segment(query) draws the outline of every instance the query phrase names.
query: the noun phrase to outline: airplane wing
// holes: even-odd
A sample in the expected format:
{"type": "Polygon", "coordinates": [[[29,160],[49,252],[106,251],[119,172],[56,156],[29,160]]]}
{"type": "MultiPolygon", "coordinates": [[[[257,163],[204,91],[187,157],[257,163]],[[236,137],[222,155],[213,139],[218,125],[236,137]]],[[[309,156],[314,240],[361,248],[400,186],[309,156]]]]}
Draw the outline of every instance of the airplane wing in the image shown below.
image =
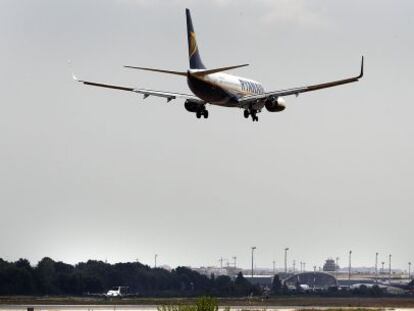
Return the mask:
{"type": "Polygon", "coordinates": [[[363,77],[364,71],[364,57],[362,57],[360,75],[349,78],[324,83],[294,88],[279,90],[263,93],[265,94],[246,96],[238,100],[242,104],[248,104],[254,101],[263,100],[267,99],[267,98],[283,96],[295,95],[297,96],[302,93],[328,88],[350,83],[356,82],[363,77]]]}
{"type": "Polygon", "coordinates": [[[88,85],[98,87],[113,89],[132,92],[144,95],[144,99],[150,96],[162,97],[167,99],[167,102],[178,98],[187,99],[195,102],[204,103],[204,101],[197,97],[193,95],[171,92],[153,90],[121,86],[101,83],[83,80],[79,79],[73,74],[73,79],[78,82],[88,85]]]}

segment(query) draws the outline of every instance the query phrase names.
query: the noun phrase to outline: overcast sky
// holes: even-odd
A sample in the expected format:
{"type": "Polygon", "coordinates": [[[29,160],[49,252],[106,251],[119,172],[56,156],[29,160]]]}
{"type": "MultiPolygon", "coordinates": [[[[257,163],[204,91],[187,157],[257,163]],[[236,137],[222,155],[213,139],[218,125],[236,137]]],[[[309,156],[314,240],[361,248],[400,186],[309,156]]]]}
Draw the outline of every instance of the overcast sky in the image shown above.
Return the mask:
{"type": "Polygon", "coordinates": [[[29,258],[34,264],[44,256],[73,263],[91,258],[112,262],[138,260],[152,265],[154,253],[159,253],[159,264],[180,265],[218,265],[218,259],[237,256],[241,267],[250,265],[250,246],[256,246],[257,267],[283,266],[283,247],[290,247],[289,260],[305,261],[308,267],[322,264],[327,257],[340,257],[340,265],[347,265],[347,253],[352,248],[354,265],[373,265],[376,251],[382,262],[392,252],[394,265],[403,268],[414,258],[413,237],[414,209],[414,99],[413,90],[414,54],[414,1],[242,0],[201,1],[87,0],[0,0],[0,7],[0,237],[0,257],[10,260],[29,258]],[[123,69],[122,65],[151,66],[184,71],[188,65],[184,10],[187,6],[191,9],[201,55],[205,64],[211,67],[250,63],[249,67],[233,72],[262,82],[267,91],[328,81],[358,74],[361,54],[366,56],[366,75],[360,83],[286,98],[288,107],[283,113],[262,113],[257,124],[243,118],[241,110],[210,106],[209,120],[199,120],[185,109],[180,99],[169,103],[157,98],[142,100],[142,96],[80,85],[71,80],[71,69],[81,78],[132,86],[190,93],[184,78],[123,69]]]}

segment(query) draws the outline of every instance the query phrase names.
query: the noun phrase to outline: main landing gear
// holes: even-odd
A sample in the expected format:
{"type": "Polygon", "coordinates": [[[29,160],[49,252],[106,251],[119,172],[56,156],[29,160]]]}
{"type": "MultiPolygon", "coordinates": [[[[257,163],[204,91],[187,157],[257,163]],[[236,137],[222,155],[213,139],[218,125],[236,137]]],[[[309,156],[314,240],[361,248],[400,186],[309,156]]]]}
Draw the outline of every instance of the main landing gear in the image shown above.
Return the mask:
{"type": "Polygon", "coordinates": [[[257,116],[257,110],[252,109],[250,110],[245,109],[244,112],[244,116],[246,119],[250,116],[252,117],[252,121],[254,122],[259,120],[257,116]]]}
{"type": "Polygon", "coordinates": [[[208,110],[204,109],[206,108],[204,106],[203,109],[198,110],[196,113],[196,116],[199,120],[202,116],[206,119],[208,118],[209,114],[208,110]]]}

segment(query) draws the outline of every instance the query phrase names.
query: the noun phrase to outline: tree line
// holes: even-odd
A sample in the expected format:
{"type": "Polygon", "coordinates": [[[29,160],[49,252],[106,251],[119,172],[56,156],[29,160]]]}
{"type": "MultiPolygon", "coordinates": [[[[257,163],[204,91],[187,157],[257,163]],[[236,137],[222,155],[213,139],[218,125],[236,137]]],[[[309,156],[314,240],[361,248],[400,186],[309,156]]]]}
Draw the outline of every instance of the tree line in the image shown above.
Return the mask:
{"type": "MultiPolygon", "coordinates": [[[[120,286],[127,286],[130,294],[146,297],[187,297],[204,296],[227,297],[239,297],[251,295],[261,295],[268,296],[305,294],[306,295],[339,296],[371,296],[375,297],[387,295],[383,288],[376,286],[369,288],[365,286],[348,291],[342,291],[335,287],[323,292],[308,292],[301,290],[299,283],[295,292],[284,285],[278,275],[275,275],[270,290],[265,290],[253,285],[240,273],[233,279],[228,276],[206,276],[186,267],[178,267],[170,271],[162,268],[152,268],[137,262],[120,263],[112,264],[101,261],[91,260],[73,265],[55,261],[46,256],[33,267],[27,259],[20,259],[14,262],[8,262],[0,258],[0,295],[71,295],[76,296],[102,294],[113,287],[120,286]]],[[[414,286],[414,280],[408,286],[412,290],[414,286]]]]}
{"type": "Polygon", "coordinates": [[[76,295],[101,294],[116,286],[127,286],[130,293],[142,296],[167,297],[185,297],[206,295],[219,297],[234,296],[245,296],[252,293],[257,295],[261,290],[245,279],[241,273],[233,280],[227,276],[212,276],[208,277],[186,267],[178,267],[170,271],[160,268],[152,268],[137,262],[120,263],[112,264],[101,261],[91,260],[73,265],[55,261],[46,256],[33,267],[27,259],[20,259],[14,262],[10,262],[0,259],[0,295],[76,295]]]}

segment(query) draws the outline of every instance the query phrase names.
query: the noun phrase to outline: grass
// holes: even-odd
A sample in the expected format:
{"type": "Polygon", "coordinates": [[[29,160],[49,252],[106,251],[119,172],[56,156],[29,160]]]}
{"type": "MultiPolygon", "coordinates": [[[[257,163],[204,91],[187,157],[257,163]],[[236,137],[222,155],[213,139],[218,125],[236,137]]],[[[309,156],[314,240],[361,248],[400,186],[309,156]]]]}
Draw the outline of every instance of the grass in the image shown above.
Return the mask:
{"type": "MultiPolygon", "coordinates": [[[[262,311],[267,306],[276,307],[293,307],[296,309],[304,309],[310,307],[305,311],[313,311],[312,307],[320,307],[327,311],[339,310],[344,311],[348,308],[359,308],[354,310],[384,311],[384,308],[414,308],[414,296],[408,297],[383,297],[379,298],[361,297],[348,297],[344,298],[334,297],[318,297],[292,296],[290,297],[272,297],[268,299],[264,299],[259,297],[253,298],[219,298],[216,302],[222,308],[226,306],[240,306],[241,309],[262,311]]],[[[160,306],[159,311],[198,311],[194,307],[200,299],[190,298],[138,298],[106,299],[94,297],[42,297],[20,296],[0,296],[0,305],[86,305],[143,305],[160,306]],[[187,310],[184,305],[191,306],[187,310]]],[[[206,310],[207,306],[200,303],[198,308],[206,310]]],[[[214,307],[211,311],[215,311],[214,307]]]]}
{"type": "Polygon", "coordinates": [[[218,311],[218,303],[216,299],[208,297],[201,297],[196,300],[195,304],[164,304],[157,307],[157,311],[218,311]]]}
{"type": "MultiPolygon", "coordinates": [[[[348,308],[324,308],[323,310],[319,309],[310,308],[308,309],[298,309],[295,311],[350,311],[350,309],[348,308]]],[[[352,308],[352,311],[384,311],[387,309],[381,308],[352,308]]]]}

